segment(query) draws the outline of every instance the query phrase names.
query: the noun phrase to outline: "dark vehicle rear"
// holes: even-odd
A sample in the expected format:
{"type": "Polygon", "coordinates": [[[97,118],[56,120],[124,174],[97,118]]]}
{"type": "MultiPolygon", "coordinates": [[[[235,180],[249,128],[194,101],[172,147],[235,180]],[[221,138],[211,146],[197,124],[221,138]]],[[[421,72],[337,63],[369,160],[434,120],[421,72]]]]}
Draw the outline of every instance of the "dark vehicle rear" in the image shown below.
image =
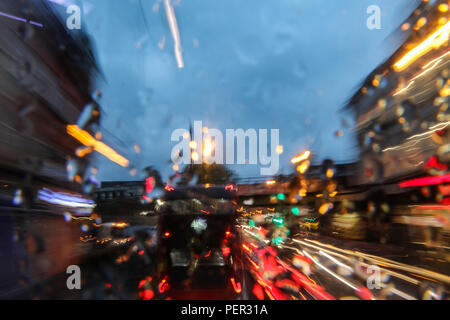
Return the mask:
{"type": "Polygon", "coordinates": [[[235,191],[230,187],[186,187],[168,191],[157,204],[159,236],[158,255],[158,272],[160,280],[160,292],[165,291],[166,296],[173,299],[238,299],[241,291],[241,264],[238,234],[236,230],[237,208],[234,201],[235,191]]]}

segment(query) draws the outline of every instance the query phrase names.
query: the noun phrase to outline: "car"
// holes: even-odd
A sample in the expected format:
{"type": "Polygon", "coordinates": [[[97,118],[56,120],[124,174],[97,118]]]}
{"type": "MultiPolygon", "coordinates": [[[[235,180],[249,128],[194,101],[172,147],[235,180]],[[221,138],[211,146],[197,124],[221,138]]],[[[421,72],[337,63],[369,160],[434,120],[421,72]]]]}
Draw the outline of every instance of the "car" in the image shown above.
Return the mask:
{"type": "Polygon", "coordinates": [[[238,215],[237,211],[238,207],[235,201],[236,193],[232,188],[221,186],[191,186],[187,187],[169,188],[162,198],[157,201],[156,209],[158,216],[158,280],[163,284],[159,289],[170,299],[239,299],[242,291],[241,279],[242,275],[242,261],[239,246],[239,234],[236,229],[238,215]]]}

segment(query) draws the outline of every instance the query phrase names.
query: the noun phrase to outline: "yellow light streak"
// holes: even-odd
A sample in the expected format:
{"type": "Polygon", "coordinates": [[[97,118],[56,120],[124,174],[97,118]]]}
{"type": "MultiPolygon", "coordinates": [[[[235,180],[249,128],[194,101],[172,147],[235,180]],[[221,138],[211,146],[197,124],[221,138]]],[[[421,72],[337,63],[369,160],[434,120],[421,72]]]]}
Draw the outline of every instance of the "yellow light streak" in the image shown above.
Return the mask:
{"type": "Polygon", "coordinates": [[[394,71],[401,71],[408,67],[412,63],[417,59],[424,55],[433,49],[436,49],[448,42],[448,38],[450,33],[450,21],[432,34],[420,44],[410,51],[397,62],[394,65],[394,71]]]}
{"type": "Polygon", "coordinates": [[[94,150],[103,155],[112,161],[122,166],[122,167],[126,167],[129,165],[129,161],[125,158],[119,154],[113,149],[102,142],[97,140],[93,137],[86,131],[81,129],[76,125],[67,125],[66,129],[68,134],[76,139],[82,144],[89,147],[92,147],[94,150]]]}
{"type": "Polygon", "coordinates": [[[303,152],[302,154],[298,155],[291,159],[291,163],[294,163],[292,164],[298,163],[304,160],[308,159],[311,153],[308,149],[307,151],[303,152]]]}
{"type": "Polygon", "coordinates": [[[203,156],[206,157],[210,157],[212,155],[213,149],[213,145],[212,140],[208,138],[204,140],[203,152],[203,156]]]}

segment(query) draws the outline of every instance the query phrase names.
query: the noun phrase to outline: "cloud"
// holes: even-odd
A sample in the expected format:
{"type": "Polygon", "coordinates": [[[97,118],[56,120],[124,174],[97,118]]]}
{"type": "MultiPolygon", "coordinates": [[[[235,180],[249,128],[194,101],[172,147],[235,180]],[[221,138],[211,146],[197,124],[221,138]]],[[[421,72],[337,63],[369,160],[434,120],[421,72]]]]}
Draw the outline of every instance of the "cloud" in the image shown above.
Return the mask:
{"type": "MultiPolygon", "coordinates": [[[[202,120],[205,125],[223,130],[227,128],[278,128],[285,152],[280,159],[286,173],[290,170],[289,158],[306,147],[312,148],[319,160],[330,157],[338,161],[351,161],[357,157],[353,137],[347,128],[342,128],[342,115],[337,112],[362,79],[389,55],[399,43],[386,43],[386,39],[409,13],[413,6],[409,0],[399,0],[394,7],[392,1],[354,0],[277,1],[235,0],[220,1],[188,0],[175,7],[180,32],[185,68],[178,70],[173,52],[173,42],[163,9],[152,11],[153,3],[143,1],[144,13],[137,1],[109,0],[91,1],[93,9],[85,22],[96,44],[106,79],[102,104],[107,115],[103,125],[128,144],[138,143],[142,151],[135,161],[141,168],[151,164],[160,170],[165,178],[172,172],[169,162],[171,146],[170,135],[174,129],[189,126],[189,121],[202,120]],[[366,28],[366,7],[376,2],[383,10],[382,30],[371,31],[366,28]],[[343,129],[344,136],[336,139],[334,132],[343,129]],[[162,50],[158,45],[165,36],[166,42],[162,50]],[[148,30],[143,18],[143,13],[148,24],[148,30]]],[[[114,166],[102,161],[101,179],[107,180],[113,178],[132,179],[126,170],[114,171],[114,166]]],[[[258,166],[236,166],[240,176],[258,175],[258,166]]]]}

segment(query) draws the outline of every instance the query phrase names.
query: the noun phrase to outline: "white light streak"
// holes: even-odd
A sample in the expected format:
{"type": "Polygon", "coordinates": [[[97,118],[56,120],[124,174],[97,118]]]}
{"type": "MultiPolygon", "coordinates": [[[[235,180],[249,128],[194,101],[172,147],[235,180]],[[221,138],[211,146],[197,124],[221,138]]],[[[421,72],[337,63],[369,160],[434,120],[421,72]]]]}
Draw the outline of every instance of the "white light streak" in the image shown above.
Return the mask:
{"type": "Polygon", "coordinates": [[[181,49],[181,44],[179,31],[177,22],[174,10],[170,2],[170,0],[166,0],[165,3],[166,14],[168,22],[174,41],[174,47],[175,57],[177,62],[178,68],[184,68],[184,63],[182,54],[181,49]]]}

